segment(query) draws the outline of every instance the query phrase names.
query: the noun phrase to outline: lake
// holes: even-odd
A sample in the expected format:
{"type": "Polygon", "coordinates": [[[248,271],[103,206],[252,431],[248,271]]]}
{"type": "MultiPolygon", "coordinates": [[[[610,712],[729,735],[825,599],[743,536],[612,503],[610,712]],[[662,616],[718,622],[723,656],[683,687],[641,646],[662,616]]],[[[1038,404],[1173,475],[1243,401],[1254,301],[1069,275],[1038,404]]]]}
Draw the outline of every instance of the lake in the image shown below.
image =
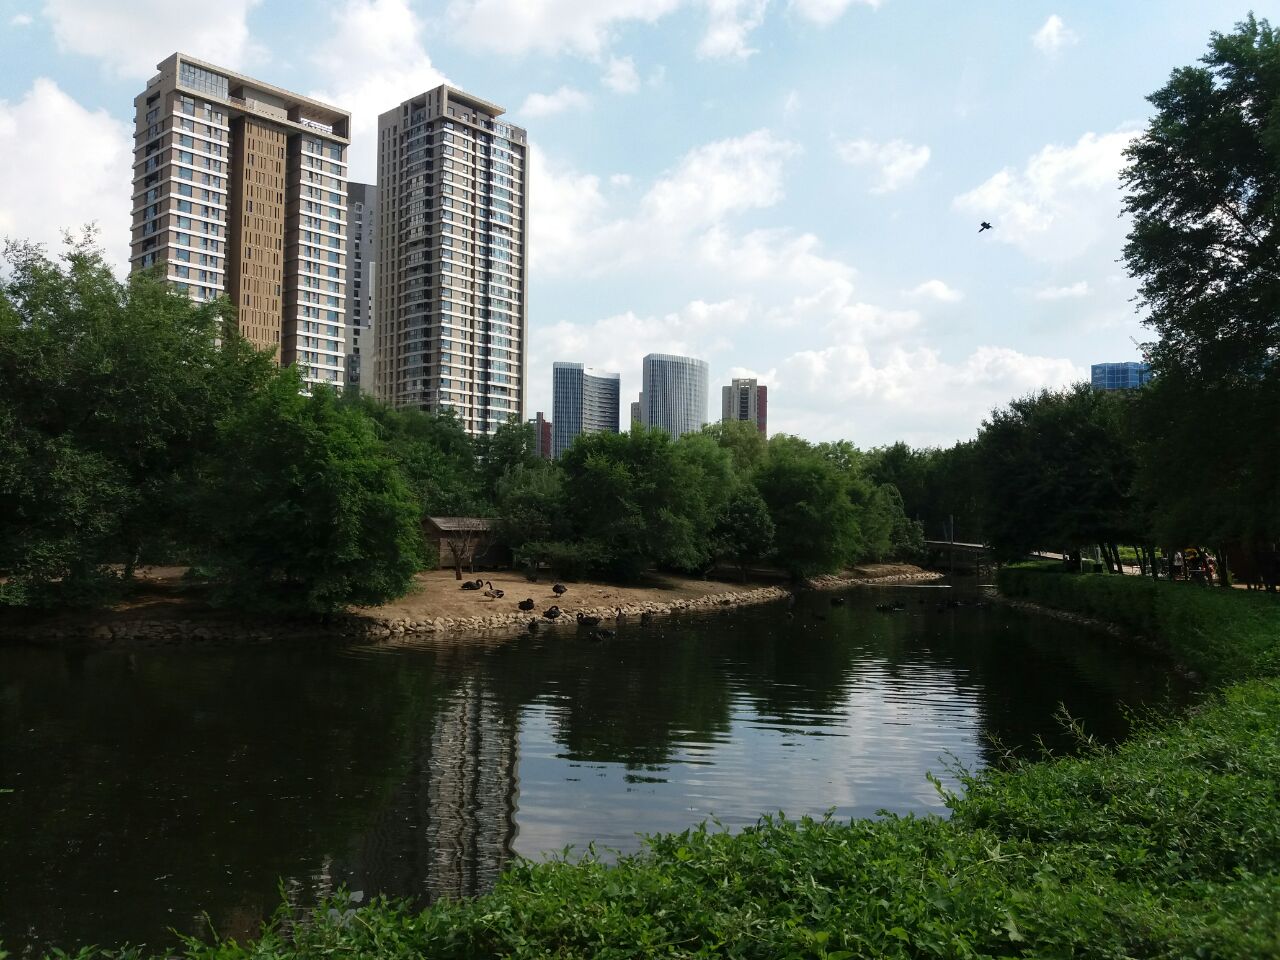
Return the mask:
{"type": "Polygon", "coordinates": [[[882,811],[946,814],[927,772],[953,784],[949,764],[981,769],[1005,750],[1070,752],[1073,742],[1056,716],[1061,707],[1103,742],[1124,737],[1135,711],[1174,709],[1191,696],[1164,664],[1075,625],[978,602],[958,589],[904,587],[801,594],[792,615],[781,604],[623,624],[614,639],[596,643],[565,627],[515,639],[426,640],[379,646],[297,645],[234,649],[62,650],[0,647],[0,791],[0,849],[0,943],[19,954],[56,944],[170,943],[173,930],[250,937],[281,898],[305,905],[339,889],[428,899],[484,892],[511,855],[535,857],[594,844],[606,855],[638,849],[640,832],[680,831],[710,818],[735,831],[769,812],[857,817],[882,811]]]}

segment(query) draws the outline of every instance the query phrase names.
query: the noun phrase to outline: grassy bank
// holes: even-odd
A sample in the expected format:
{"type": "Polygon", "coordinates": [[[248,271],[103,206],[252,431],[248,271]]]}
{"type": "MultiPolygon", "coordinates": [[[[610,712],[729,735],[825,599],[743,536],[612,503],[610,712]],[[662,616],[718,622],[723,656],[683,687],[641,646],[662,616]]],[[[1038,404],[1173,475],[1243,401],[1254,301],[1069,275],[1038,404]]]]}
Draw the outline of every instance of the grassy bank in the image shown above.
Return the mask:
{"type": "MultiPolygon", "coordinates": [[[[950,798],[951,819],[896,817],[848,822],[768,820],[735,836],[703,829],[652,838],[645,851],[616,863],[516,863],[490,895],[419,910],[383,901],[353,910],[324,908],[305,924],[273,924],[255,944],[189,942],[184,952],[198,958],[387,957],[828,957],[1280,957],[1280,680],[1265,677],[1223,688],[1207,704],[1179,722],[1144,727],[1125,744],[1048,762],[1015,762],[1008,769],[964,777],[964,795],[950,798]]],[[[1268,647],[1252,633],[1269,614],[1247,595],[1224,593],[1210,605],[1220,635],[1212,642],[1240,652],[1226,676],[1270,672],[1280,638],[1273,630],[1268,647]]],[[[1151,622],[1205,628],[1175,594],[1155,589],[1151,622]]],[[[1090,612],[1115,621],[1117,612],[1103,609],[1100,591],[1090,612]]],[[[147,951],[101,954],[86,949],[83,956],[149,956],[147,951]]],[[[1145,598],[1148,586],[1127,580],[1145,598]]],[[[1187,650],[1208,650],[1199,640],[1187,650]]]]}
{"type": "Polygon", "coordinates": [[[1002,568],[998,575],[998,586],[1004,595],[1108,621],[1163,645],[1175,659],[1215,684],[1257,677],[1280,675],[1280,604],[1275,596],[1135,577],[1104,574],[1066,575],[1056,563],[1031,563],[1002,568]]]}

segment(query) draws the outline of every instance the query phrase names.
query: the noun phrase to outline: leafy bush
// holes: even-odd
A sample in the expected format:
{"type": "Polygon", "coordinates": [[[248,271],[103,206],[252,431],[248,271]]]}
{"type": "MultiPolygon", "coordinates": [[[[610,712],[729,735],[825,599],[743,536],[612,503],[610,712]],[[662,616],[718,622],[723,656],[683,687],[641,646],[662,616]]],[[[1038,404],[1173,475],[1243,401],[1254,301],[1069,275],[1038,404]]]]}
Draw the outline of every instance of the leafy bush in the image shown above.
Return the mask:
{"type": "Polygon", "coordinates": [[[1092,574],[1076,575],[1063,573],[1057,564],[1038,563],[1007,566],[998,573],[999,588],[1008,596],[1022,598],[1118,624],[1137,635],[1162,642],[1174,657],[1212,682],[1224,682],[1280,674],[1280,603],[1274,595],[1219,589],[1143,578],[1092,574]]]}

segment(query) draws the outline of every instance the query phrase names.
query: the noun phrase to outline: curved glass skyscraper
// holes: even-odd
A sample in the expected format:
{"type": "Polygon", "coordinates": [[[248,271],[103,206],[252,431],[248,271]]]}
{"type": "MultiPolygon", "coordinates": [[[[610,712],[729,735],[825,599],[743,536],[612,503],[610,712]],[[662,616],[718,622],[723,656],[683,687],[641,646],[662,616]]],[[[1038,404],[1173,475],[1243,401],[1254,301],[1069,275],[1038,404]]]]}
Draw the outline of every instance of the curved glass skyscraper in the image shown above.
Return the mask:
{"type": "Polygon", "coordinates": [[[619,429],[620,374],[583,367],[582,363],[554,362],[553,372],[552,456],[558,458],[570,447],[577,436],[584,433],[607,432],[617,433],[619,429]]]}
{"type": "Polygon", "coordinates": [[[641,421],[645,426],[664,428],[673,438],[700,430],[706,421],[708,400],[709,369],[706,362],[698,359],[664,354],[651,354],[644,357],[640,407],[641,421]]]}

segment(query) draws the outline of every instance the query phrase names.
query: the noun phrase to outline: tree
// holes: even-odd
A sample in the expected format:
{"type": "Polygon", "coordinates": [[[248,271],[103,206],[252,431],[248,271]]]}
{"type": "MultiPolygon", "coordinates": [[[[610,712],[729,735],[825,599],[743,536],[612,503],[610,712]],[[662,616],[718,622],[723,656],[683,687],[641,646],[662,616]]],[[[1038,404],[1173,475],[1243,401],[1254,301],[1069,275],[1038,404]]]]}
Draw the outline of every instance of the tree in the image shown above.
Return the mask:
{"type": "Polygon", "coordinates": [[[768,457],[756,476],[756,486],[766,504],[775,527],[775,556],[780,566],[795,578],[837,570],[847,561],[860,537],[857,514],[849,500],[845,479],[834,460],[798,438],[781,435],[770,439],[768,457]]]}
{"type": "Polygon", "coordinates": [[[1280,434],[1275,427],[1280,401],[1280,231],[1280,38],[1267,22],[1251,15],[1230,34],[1214,33],[1200,65],[1180,68],[1149,99],[1156,111],[1147,129],[1128,149],[1125,208],[1133,217],[1124,255],[1130,274],[1137,279],[1146,322],[1158,337],[1149,347],[1157,385],[1146,400],[1153,405],[1141,412],[1142,482],[1163,535],[1243,541],[1260,550],[1280,539],[1280,434]]]}
{"type": "Polygon", "coordinates": [[[350,604],[373,605],[403,595],[421,564],[420,508],[370,421],[357,407],[340,403],[326,388],[304,397],[297,373],[288,369],[221,429],[221,460],[210,474],[202,505],[211,567],[222,602],[262,609],[329,613],[350,604]]]}
{"type": "Polygon", "coordinates": [[[722,507],[713,532],[713,542],[717,557],[733,563],[739,569],[741,578],[745,581],[748,568],[767,559],[773,550],[775,528],[766,504],[754,487],[745,482],[736,487],[722,507]]]}
{"type": "Polygon", "coordinates": [[[500,480],[510,471],[518,467],[535,467],[544,462],[537,452],[537,441],[534,424],[522,422],[513,415],[505,422],[499,425],[493,435],[476,437],[475,452],[482,494],[490,503],[495,501],[500,480]]]}
{"type": "Polygon", "coordinates": [[[126,284],[115,279],[90,233],[69,242],[60,264],[31,244],[7,244],[0,293],[0,423],[5,423],[0,488],[0,571],[10,572],[31,602],[39,595],[65,603],[74,593],[91,599],[111,577],[105,565],[118,562],[128,577],[139,558],[173,559],[189,540],[189,497],[199,470],[216,441],[216,424],[276,374],[270,356],[258,353],[237,335],[226,302],[198,305],[149,275],[133,275],[126,284]]]}
{"type": "Polygon", "coordinates": [[[1132,444],[1126,429],[1126,409],[1131,400],[1125,393],[1093,391],[1086,383],[1060,392],[1048,392],[1012,401],[1007,409],[997,409],[983,425],[978,440],[984,528],[999,559],[1017,559],[1038,548],[1063,548],[1072,553],[1082,544],[1132,543],[1144,538],[1135,523],[1139,514],[1132,494],[1135,463],[1132,444]]]}

